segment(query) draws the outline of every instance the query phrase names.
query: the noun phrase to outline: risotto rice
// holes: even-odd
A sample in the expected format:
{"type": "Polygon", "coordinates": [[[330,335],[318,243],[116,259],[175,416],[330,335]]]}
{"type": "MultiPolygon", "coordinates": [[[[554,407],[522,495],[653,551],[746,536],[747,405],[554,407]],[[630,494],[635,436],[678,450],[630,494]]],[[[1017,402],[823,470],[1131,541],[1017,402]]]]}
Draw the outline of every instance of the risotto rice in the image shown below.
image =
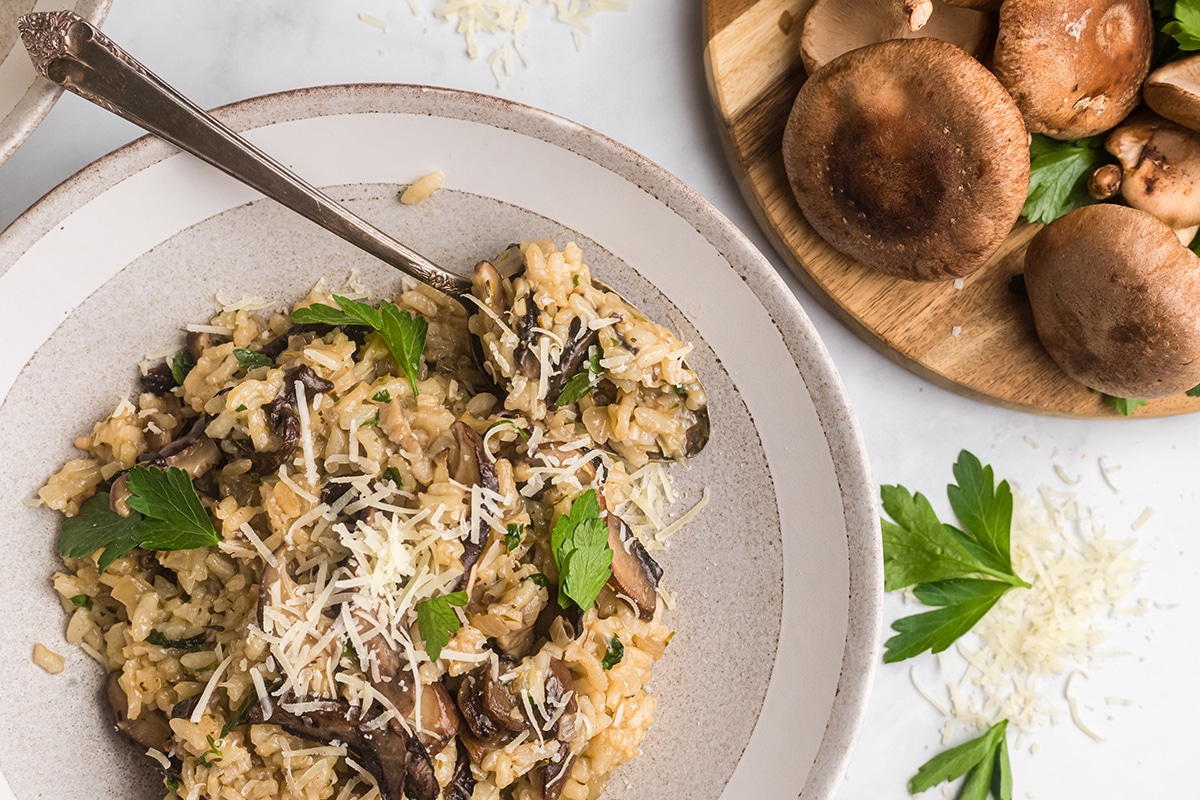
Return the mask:
{"type": "MultiPolygon", "coordinates": [[[[637,754],[655,712],[646,684],[670,637],[657,587],[661,571],[650,555],[667,533],[662,499],[674,497],[660,461],[686,456],[707,399],[684,359],[691,348],[592,281],[579,249],[539,240],[477,267],[471,309],[423,285],[402,292],[394,306],[429,326],[411,381],[384,333],[368,325],[297,323],[290,314],[229,308],[189,334],[186,352],[143,373],[142,392],[74,442],[86,455],[67,462],[38,493],[47,507],[119,527],[144,506],[131,490],[137,470],[185,471],[217,534],[215,546],[167,550],[134,548],[107,564],[101,544],[89,557],[67,557],[52,582],[69,617],[65,635],[109,671],[103,694],[120,730],[162,769],[168,798],[326,800],[468,800],[581,800],[598,797],[613,769],[637,754]],[[593,601],[580,608],[574,586],[585,581],[582,557],[562,537],[597,529],[601,556],[611,562],[593,601]]],[[[318,286],[295,309],[347,306],[318,286]]]]}

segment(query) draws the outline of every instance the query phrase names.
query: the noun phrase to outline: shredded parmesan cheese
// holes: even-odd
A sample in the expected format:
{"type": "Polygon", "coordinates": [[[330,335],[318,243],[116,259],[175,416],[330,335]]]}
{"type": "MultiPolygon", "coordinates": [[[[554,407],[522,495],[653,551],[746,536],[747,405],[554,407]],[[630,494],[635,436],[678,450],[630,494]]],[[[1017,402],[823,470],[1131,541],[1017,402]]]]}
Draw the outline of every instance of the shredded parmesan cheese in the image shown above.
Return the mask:
{"type": "Polygon", "coordinates": [[[194,724],[199,724],[206,710],[218,683],[225,670],[233,660],[233,654],[224,658],[214,671],[203,691],[190,717],[190,721],[194,724]]]}

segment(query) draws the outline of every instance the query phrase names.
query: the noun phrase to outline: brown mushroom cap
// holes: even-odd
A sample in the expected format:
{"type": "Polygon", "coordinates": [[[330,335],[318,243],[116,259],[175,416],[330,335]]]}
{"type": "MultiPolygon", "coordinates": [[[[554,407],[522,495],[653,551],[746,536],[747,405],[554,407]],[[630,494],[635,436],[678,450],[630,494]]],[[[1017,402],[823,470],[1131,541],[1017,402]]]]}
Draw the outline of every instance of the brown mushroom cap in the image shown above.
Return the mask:
{"type": "Polygon", "coordinates": [[[934,38],[953,43],[975,56],[982,56],[990,45],[991,21],[987,15],[973,10],[946,5],[942,0],[934,0],[932,13],[927,22],[914,32],[905,16],[905,4],[900,0],[816,0],[805,17],[801,39],[800,56],[810,76],[827,63],[849,51],[887,40],[905,38],[934,38]]]}
{"type": "Polygon", "coordinates": [[[1105,148],[1120,161],[1122,169],[1121,195],[1130,206],[1150,213],[1174,228],[1187,228],[1200,223],[1200,133],[1189,129],[1148,112],[1139,112],[1112,131],[1105,141],[1105,148]]]}
{"type": "Polygon", "coordinates": [[[1167,64],[1150,73],[1143,86],[1143,98],[1148,106],[1162,116],[1193,130],[1200,131],[1200,55],[1194,55],[1167,64]]]}
{"type": "Polygon", "coordinates": [[[912,280],[937,280],[964,277],[981,267],[1000,246],[1020,214],[1028,189],[1030,167],[1027,135],[1017,106],[990,72],[959,48],[938,39],[891,40],[845,54],[815,73],[801,88],[789,117],[783,140],[783,156],[794,195],[809,224],[834,248],[881,272],[912,280]]]}
{"type": "Polygon", "coordinates": [[[997,11],[1001,5],[1001,0],[945,0],[946,3],[950,5],[974,9],[991,12],[997,11]]]}
{"type": "Polygon", "coordinates": [[[1029,130],[1063,140],[1095,135],[1116,125],[1138,104],[1141,85],[1149,70],[1153,46],[1154,29],[1148,0],[1006,0],[1000,10],[1000,29],[994,53],[993,71],[1018,103],[1029,130]]]}
{"type": "Polygon", "coordinates": [[[1179,243],[1174,230],[1149,214],[1117,204],[1100,204],[1077,209],[1047,225],[1029,244],[1025,262],[1025,281],[1039,337],[1053,359],[1075,380],[1114,397],[1145,399],[1175,395],[1200,384],[1200,268],[1200,258],[1179,243]]]}

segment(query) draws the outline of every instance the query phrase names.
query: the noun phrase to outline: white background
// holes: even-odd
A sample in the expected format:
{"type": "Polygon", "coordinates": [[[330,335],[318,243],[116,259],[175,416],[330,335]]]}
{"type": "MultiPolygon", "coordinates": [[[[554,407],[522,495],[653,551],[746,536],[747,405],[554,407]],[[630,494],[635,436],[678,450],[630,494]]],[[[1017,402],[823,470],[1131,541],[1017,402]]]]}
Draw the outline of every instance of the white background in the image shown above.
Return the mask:
{"type": "MultiPolygon", "coordinates": [[[[402,0],[116,0],[104,29],[112,38],[202,106],[212,107],[259,94],[305,86],[349,82],[425,83],[490,93],[540,107],[585,124],[636,149],[689,183],[739,226],[776,265],[819,329],[835,359],[862,427],[876,482],[900,483],[929,495],[943,513],[950,467],[960,448],[970,449],[1028,493],[1043,485],[1072,490],[1104,516],[1110,537],[1137,539],[1136,554],[1145,564],[1137,597],[1148,597],[1148,614],[1101,623],[1116,633],[1111,649],[1129,652],[1092,665],[1074,687],[1085,719],[1105,740],[1097,744],[1064,719],[1025,738],[1012,754],[1017,798],[1128,798],[1150,791],[1174,797],[1197,797],[1191,766],[1200,748],[1200,694],[1193,683],[1200,629],[1200,552],[1196,545],[1196,445],[1200,440],[1200,415],[1162,420],[1073,421],[1012,412],[963,398],[925,382],[885,359],[842,327],[800,288],[758,231],[721,151],[704,79],[700,4],[694,0],[632,0],[630,12],[603,14],[590,21],[594,33],[577,53],[568,27],[551,23],[549,9],[535,8],[534,24],[521,38],[532,63],[498,85],[484,62],[468,60],[462,41],[450,24],[429,14],[436,0],[417,0],[425,12],[416,18],[402,0]],[[1111,475],[1114,491],[1100,477],[1099,457],[1122,468],[1111,475]],[[359,21],[361,11],[387,22],[386,32],[359,21]],[[1057,477],[1055,463],[1081,482],[1069,488],[1057,477]],[[1154,514],[1136,534],[1130,526],[1148,507],[1154,514]],[[1104,697],[1128,699],[1129,705],[1106,705],[1104,697]]],[[[847,800],[906,798],[905,782],[920,764],[939,750],[942,717],[912,688],[908,664],[881,666],[865,726],[838,797],[847,800]]],[[[27,142],[0,169],[0,229],[38,198],[87,163],[139,135],[133,127],[73,96],[65,96],[27,142]]],[[[945,681],[931,656],[914,661],[922,686],[935,690],[945,681]]],[[[911,611],[893,596],[884,607],[887,621],[911,611]]],[[[1065,709],[1060,687],[1051,687],[1052,699],[1065,709]]]]}

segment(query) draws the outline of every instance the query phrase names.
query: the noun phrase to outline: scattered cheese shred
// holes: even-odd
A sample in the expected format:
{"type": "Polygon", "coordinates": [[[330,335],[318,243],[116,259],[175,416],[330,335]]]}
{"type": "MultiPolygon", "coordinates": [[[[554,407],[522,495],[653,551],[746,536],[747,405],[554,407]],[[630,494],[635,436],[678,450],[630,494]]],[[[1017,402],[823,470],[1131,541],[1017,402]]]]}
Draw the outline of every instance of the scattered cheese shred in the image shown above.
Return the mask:
{"type": "Polygon", "coordinates": [[[387,28],[386,22],[366,12],[360,12],[358,15],[358,19],[363,23],[386,32],[387,28]]]}
{"type": "Polygon", "coordinates": [[[230,654],[224,658],[214,671],[203,691],[190,717],[190,721],[196,725],[200,722],[207,708],[212,696],[221,677],[232,661],[234,656],[230,654]]]}
{"type": "Polygon", "coordinates": [[[440,171],[435,171],[420,178],[408,186],[401,194],[400,201],[406,205],[416,205],[430,198],[436,191],[442,187],[444,180],[444,173],[440,171]]]}

